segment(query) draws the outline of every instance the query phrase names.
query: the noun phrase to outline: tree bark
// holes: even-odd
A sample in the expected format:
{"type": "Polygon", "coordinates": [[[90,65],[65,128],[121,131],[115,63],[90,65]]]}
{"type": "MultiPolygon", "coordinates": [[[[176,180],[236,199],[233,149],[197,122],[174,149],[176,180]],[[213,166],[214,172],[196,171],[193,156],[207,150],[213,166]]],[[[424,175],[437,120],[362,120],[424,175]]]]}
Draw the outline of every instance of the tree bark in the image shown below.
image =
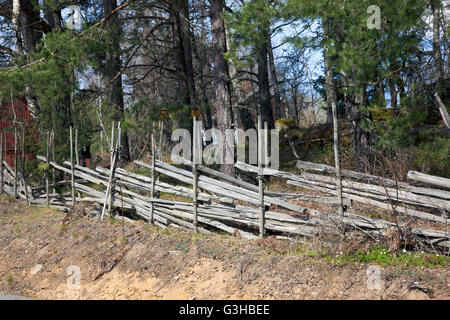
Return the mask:
{"type": "Polygon", "coordinates": [[[391,78],[389,81],[389,86],[391,101],[391,108],[396,108],[397,106],[397,98],[398,92],[397,92],[395,83],[391,78]]]}
{"type": "Polygon", "coordinates": [[[272,83],[274,95],[275,118],[276,119],[280,119],[281,117],[281,101],[280,92],[278,84],[278,80],[277,73],[275,65],[273,50],[271,38],[271,37],[269,33],[268,40],[268,48],[269,64],[272,83]]]}
{"type": "Polygon", "coordinates": [[[16,45],[15,52],[18,56],[19,55],[23,54],[22,39],[21,33],[20,30],[20,10],[21,12],[20,0],[13,0],[12,21],[12,26],[14,31],[15,37],[15,41],[16,45]]]}
{"type": "Polygon", "coordinates": [[[443,79],[444,75],[444,65],[442,60],[442,56],[440,42],[440,12],[441,8],[440,6],[441,0],[431,0],[431,6],[433,17],[433,51],[434,63],[435,67],[434,69],[436,82],[439,87],[439,82],[443,79]]]}
{"type": "MultiPolygon", "coordinates": [[[[230,128],[233,120],[231,107],[230,92],[228,84],[228,66],[225,58],[225,54],[227,50],[226,45],[226,35],[224,22],[222,17],[224,6],[223,0],[211,0],[211,6],[210,13],[212,33],[212,47],[214,67],[214,76],[216,105],[216,111],[218,127],[224,138],[226,130],[230,128]]],[[[220,168],[221,172],[234,176],[234,165],[223,163],[220,168]]],[[[223,158],[225,159],[226,148],[223,148],[223,158]]]]}
{"type": "MultiPolygon", "coordinates": [[[[114,108],[113,119],[117,122],[122,120],[124,116],[123,83],[122,85],[122,75],[117,76],[121,69],[120,48],[120,40],[121,28],[119,19],[117,14],[108,19],[105,25],[110,37],[109,42],[109,47],[107,51],[105,69],[105,79],[107,84],[116,77],[112,84],[108,87],[107,94],[106,103],[114,108]]],[[[125,161],[130,161],[130,157],[128,136],[124,129],[121,133],[121,158],[125,161]]],[[[117,8],[117,0],[104,0],[104,16],[106,17],[117,8]]]]}
{"type": "Polygon", "coordinates": [[[264,40],[256,46],[256,59],[258,67],[258,90],[260,109],[260,113],[262,117],[262,121],[268,123],[268,128],[273,130],[274,126],[274,120],[270,96],[270,89],[268,71],[268,41],[267,41],[269,34],[268,27],[263,32],[264,34],[263,38],[264,40]]]}
{"type": "Polygon", "coordinates": [[[46,3],[50,2],[47,0],[45,1],[44,2],[44,12],[45,18],[51,29],[57,30],[61,30],[62,28],[62,19],[61,10],[59,9],[55,9],[50,5],[46,3]]]}

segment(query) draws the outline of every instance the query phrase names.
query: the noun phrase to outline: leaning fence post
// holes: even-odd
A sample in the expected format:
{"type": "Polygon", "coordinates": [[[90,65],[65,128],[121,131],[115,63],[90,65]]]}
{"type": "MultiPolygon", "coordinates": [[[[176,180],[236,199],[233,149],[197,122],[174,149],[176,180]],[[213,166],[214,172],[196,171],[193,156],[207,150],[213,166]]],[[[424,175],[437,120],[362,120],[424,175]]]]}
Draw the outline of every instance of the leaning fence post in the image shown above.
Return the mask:
{"type": "Polygon", "coordinates": [[[331,103],[332,107],[333,127],[333,144],[335,161],[336,181],[336,188],[338,204],[338,212],[342,219],[344,215],[343,205],[342,188],[342,181],[340,161],[339,150],[339,139],[338,124],[337,111],[337,107],[335,103],[331,103]]]}
{"type": "Polygon", "coordinates": [[[48,172],[49,166],[49,150],[50,136],[49,131],[47,131],[46,140],[47,145],[46,146],[46,152],[47,162],[46,160],[47,165],[47,169],[45,174],[46,192],[46,205],[48,208],[49,204],[49,176],[48,172]]]}
{"type": "Polygon", "coordinates": [[[155,156],[156,146],[154,125],[154,121],[153,120],[152,125],[151,143],[152,149],[152,157],[151,186],[151,198],[150,217],[150,221],[153,225],[154,221],[154,215],[153,217],[154,206],[153,202],[155,183],[155,166],[156,154],[155,156]]]}
{"type": "Polygon", "coordinates": [[[0,195],[2,194],[3,190],[3,132],[0,132],[0,195]]]}
{"type": "Polygon", "coordinates": [[[74,171],[73,152],[73,129],[71,125],[70,128],[70,153],[71,171],[71,190],[72,202],[72,206],[75,206],[75,194],[74,175],[74,171]]]}
{"type": "MultiPolygon", "coordinates": [[[[114,154],[114,126],[115,124],[113,120],[112,125],[111,136],[110,155],[110,170],[113,170],[113,167],[112,169],[114,158],[113,160],[114,154]]],[[[108,213],[111,214],[112,208],[112,193],[113,195],[112,188],[112,179],[111,181],[111,188],[109,189],[110,195],[108,205],[108,213]]],[[[108,194],[106,196],[108,199],[108,194]]]]}
{"type": "Polygon", "coordinates": [[[264,194],[263,171],[262,161],[264,156],[263,151],[263,145],[264,141],[261,116],[258,116],[258,171],[259,193],[259,204],[260,208],[259,217],[259,221],[260,237],[264,239],[265,233],[265,217],[264,194]]]}
{"type": "MultiPolygon", "coordinates": [[[[113,160],[110,166],[110,172],[105,198],[101,215],[101,220],[103,220],[108,199],[108,195],[111,195],[110,199],[111,197],[112,199],[112,193],[111,193],[113,177],[115,168],[115,165],[117,157],[118,145],[118,141],[119,139],[117,137],[116,141],[116,145],[114,150],[113,148],[112,160],[113,160]]],[[[120,135],[121,133],[120,121],[119,120],[118,127],[118,131],[117,135],[120,135]]]]}
{"type": "Polygon", "coordinates": [[[197,234],[198,232],[198,227],[197,208],[198,204],[197,199],[197,159],[198,146],[197,143],[198,135],[196,122],[196,118],[194,115],[193,120],[193,153],[192,151],[193,157],[192,165],[193,183],[193,220],[194,230],[197,234]]]}

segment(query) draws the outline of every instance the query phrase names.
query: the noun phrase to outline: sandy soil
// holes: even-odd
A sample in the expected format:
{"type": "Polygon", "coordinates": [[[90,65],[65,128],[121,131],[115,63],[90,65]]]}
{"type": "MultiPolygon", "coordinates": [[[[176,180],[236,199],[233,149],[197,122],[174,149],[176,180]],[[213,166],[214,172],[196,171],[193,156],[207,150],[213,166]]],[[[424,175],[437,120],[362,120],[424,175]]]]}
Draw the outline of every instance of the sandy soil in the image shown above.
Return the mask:
{"type": "Polygon", "coordinates": [[[293,243],[270,238],[265,240],[249,241],[225,235],[203,236],[177,230],[164,230],[150,226],[143,222],[131,224],[108,220],[101,222],[82,215],[65,218],[60,212],[47,209],[30,209],[23,205],[0,198],[0,292],[42,299],[373,299],[450,299],[449,267],[420,267],[398,266],[381,267],[381,289],[368,289],[367,264],[353,264],[340,267],[332,265],[321,258],[311,257],[306,253],[293,248],[293,243]],[[76,285],[76,274],[68,271],[80,269],[80,283],[76,285]]]}

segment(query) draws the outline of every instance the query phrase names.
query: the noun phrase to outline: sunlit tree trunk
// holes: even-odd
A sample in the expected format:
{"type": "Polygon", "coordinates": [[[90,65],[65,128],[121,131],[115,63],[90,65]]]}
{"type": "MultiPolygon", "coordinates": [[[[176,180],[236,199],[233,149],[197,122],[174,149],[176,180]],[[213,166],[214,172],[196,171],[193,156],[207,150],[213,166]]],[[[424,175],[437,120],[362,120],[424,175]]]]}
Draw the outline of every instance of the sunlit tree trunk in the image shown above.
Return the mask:
{"type": "MultiPolygon", "coordinates": [[[[211,0],[211,8],[210,13],[212,33],[212,49],[214,68],[215,97],[216,115],[218,127],[224,138],[227,129],[231,128],[233,119],[231,107],[230,92],[228,84],[228,66],[225,58],[225,54],[227,50],[226,45],[226,36],[224,22],[222,17],[224,6],[223,0],[211,0]]],[[[225,163],[221,165],[221,171],[230,175],[234,175],[234,165],[225,163]]],[[[223,158],[225,159],[226,148],[223,148],[223,158]]]]}

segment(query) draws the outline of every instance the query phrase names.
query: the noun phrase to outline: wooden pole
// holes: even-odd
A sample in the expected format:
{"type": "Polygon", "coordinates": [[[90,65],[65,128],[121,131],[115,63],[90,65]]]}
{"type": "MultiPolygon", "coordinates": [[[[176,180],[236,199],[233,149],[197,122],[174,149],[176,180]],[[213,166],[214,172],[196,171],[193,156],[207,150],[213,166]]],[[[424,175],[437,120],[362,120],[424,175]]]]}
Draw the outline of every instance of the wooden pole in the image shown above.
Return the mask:
{"type": "MultiPolygon", "coordinates": [[[[112,165],[113,167],[114,155],[114,120],[112,123],[111,139],[110,152],[110,168],[111,172],[113,170],[112,165]]],[[[114,180],[111,180],[111,187],[109,190],[109,195],[108,194],[107,193],[106,198],[109,196],[108,208],[108,213],[111,214],[112,208],[112,202],[113,204],[112,196],[113,192],[112,191],[112,181],[114,180]]],[[[117,140],[116,143],[118,142],[117,140]]]]}
{"type": "Polygon", "coordinates": [[[344,215],[343,205],[342,188],[342,180],[340,163],[339,150],[339,139],[338,126],[337,111],[337,107],[335,103],[332,103],[333,128],[334,143],[333,143],[335,160],[336,178],[336,186],[338,205],[338,212],[341,217],[345,216],[344,215]]]}
{"type": "Polygon", "coordinates": [[[73,151],[73,129],[71,125],[70,127],[70,153],[71,171],[71,192],[72,202],[72,206],[75,206],[75,191],[74,172],[73,151]]]}
{"type": "Polygon", "coordinates": [[[111,134],[110,151],[110,162],[111,164],[113,159],[114,143],[114,121],[112,121],[111,134]]]}
{"type": "MultiPolygon", "coordinates": [[[[266,120],[264,123],[264,152],[263,150],[264,158],[264,162],[265,168],[269,168],[269,160],[268,151],[269,147],[268,132],[269,132],[268,127],[268,123],[266,120]]],[[[268,191],[269,185],[269,184],[268,183],[265,187],[268,191]]]]}
{"type": "Polygon", "coordinates": [[[163,152],[162,141],[164,126],[164,120],[160,120],[160,127],[159,144],[159,154],[160,152],[159,160],[162,161],[163,157],[163,152]]]}
{"type": "MultiPolygon", "coordinates": [[[[101,216],[101,220],[104,220],[103,219],[105,212],[108,199],[110,199],[109,205],[112,206],[112,200],[111,202],[112,194],[111,190],[112,188],[112,184],[114,173],[115,167],[115,163],[117,158],[118,140],[117,138],[116,142],[116,146],[111,156],[112,160],[112,162],[110,168],[110,173],[107,188],[103,207],[101,216]]],[[[118,135],[122,134],[121,133],[120,123],[119,121],[118,128],[118,135]]],[[[114,140],[112,139],[111,143],[114,140]]]]}
{"type": "MultiPolygon", "coordinates": [[[[55,136],[54,129],[52,129],[52,161],[55,162],[55,136]]],[[[54,167],[52,167],[52,184],[55,185],[56,183],[56,171],[54,167]]],[[[53,188],[53,194],[57,193],[56,192],[56,188],[54,186],[53,188]]]]}
{"type": "Polygon", "coordinates": [[[447,128],[447,130],[450,134],[450,117],[448,112],[438,93],[436,92],[434,96],[437,103],[439,107],[440,112],[444,122],[447,128]]]}
{"type": "Polygon", "coordinates": [[[27,204],[28,205],[30,205],[28,190],[28,187],[25,176],[25,127],[23,127],[22,130],[23,150],[21,150],[20,145],[20,140],[18,143],[19,165],[20,163],[22,174],[22,180],[24,192],[27,204]]]}
{"type": "MultiPolygon", "coordinates": [[[[79,153],[78,138],[78,128],[75,128],[75,151],[76,165],[80,165],[79,153]]],[[[81,196],[80,192],[77,192],[78,197],[82,197],[81,196]]]]}
{"type": "MultiPolygon", "coordinates": [[[[338,209],[339,214],[342,218],[344,214],[343,208],[342,191],[342,183],[339,153],[339,135],[338,131],[337,104],[338,99],[334,85],[334,73],[331,64],[329,52],[329,48],[326,46],[324,49],[324,60],[326,72],[326,87],[327,101],[329,106],[330,104],[332,109],[333,127],[333,136],[334,144],[333,142],[335,160],[336,176],[336,188],[338,203],[338,209]]],[[[328,28],[324,26],[324,38],[328,38],[328,28]]],[[[326,26],[326,21],[322,21],[323,25],[326,26]]]]}
{"type": "Polygon", "coordinates": [[[264,123],[264,162],[265,168],[269,168],[269,160],[268,151],[269,147],[268,134],[268,123],[266,120],[264,123]]]}
{"type": "Polygon", "coordinates": [[[196,118],[194,115],[193,120],[193,153],[192,151],[193,157],[192,165],[193,183],[193,220],[194,230],[197,234],[198,232],[198,222],[197,211],[198,207],[197,194],[197,162],[198,158],[197,156],[198,148],[197,143],[198,135],[196,122],[196,118]]]}
{"type": "MultiPolygon", "coordinates": [[[[48,208],[49,204],[49,178],[48,171],[46,171],[45,177],[46,189],[46,205],[48,208]]],[[[47,131],[46,140],[47,143],[46,150],[47,164],[48,166],[47,170],[50,168],[49,167],[49,149],[50,139],[50,135],[49,131],[47,131]]]]}
{"type": "Polygon", "coordinates": [[[3,132],[0,132],[0,195],[2,194],[3,190],[3,132]]]}
{"type": "Polygon", "coordinates": [[[18,196],[18,189],[17,191],[18,185],[17,166],[17,132],[16,125],[15,123],[14,132],[14,177],[14,197],[17,198],[18,196]]]}
{"type": "MultiPolygon", "coordinates": [[[[101,130],[100,133],[100,150],[102,161],[103,159],[104,154],[103,149],[103,130],[101,130]]],[[[100,111],[100,113],[99,118],[101,119],[102,112],[101,105],[101,99],[99,96],[98,101],[98,103],[100,111]]]]}
{"type": "Polygon", "coordinates": [[[260,209],[259,214],[259,224],[260,238],[265,238],[265,216],[264,193],[263,172],[263,168],[262,164],[264,155],[263,152],[263,145],[264,141],[261,116],[259,114],[258,119],[258,171],[259,193],[259,205],[260,209]]]}
{"type": "MultiPolygon", "coordinates": [[[[152,124],[152,133],[151,137],[152,151],[152,157],[151,186],[151,199],[155,198],[154,197],[155,181],[155,166],[156,154],[155,156],[156,146],[154,125],[154,121],[152,124]]],[[[153,200],[150,205],[150,221],[153,225],[154,220],[153,213],[154,207],[153,200]]]]}
{"type": "Polygon", "coordinates": [[[80,165],[79,153],[78,150],[79,152],[78,145],[78,128],[75,128],[75,152],[76,164],[79,165],[80,165]]]}
{"type": "MultiPolygon", "coordinates": [[[[117,154],[118,160],[118,166],[120,166],[121,160],[121,135],[119,130],[118,141],[118,156],[117,154]]],[[[124,203],[123,198],[123,194],[122,183],[120,186],[121,204],[121,216],[123,216],[124,203]]],[[[120,127],[120,122],[119,125],[120,127]]],[[[123,220],[122,221],[123,223],[123,220]]]]}

